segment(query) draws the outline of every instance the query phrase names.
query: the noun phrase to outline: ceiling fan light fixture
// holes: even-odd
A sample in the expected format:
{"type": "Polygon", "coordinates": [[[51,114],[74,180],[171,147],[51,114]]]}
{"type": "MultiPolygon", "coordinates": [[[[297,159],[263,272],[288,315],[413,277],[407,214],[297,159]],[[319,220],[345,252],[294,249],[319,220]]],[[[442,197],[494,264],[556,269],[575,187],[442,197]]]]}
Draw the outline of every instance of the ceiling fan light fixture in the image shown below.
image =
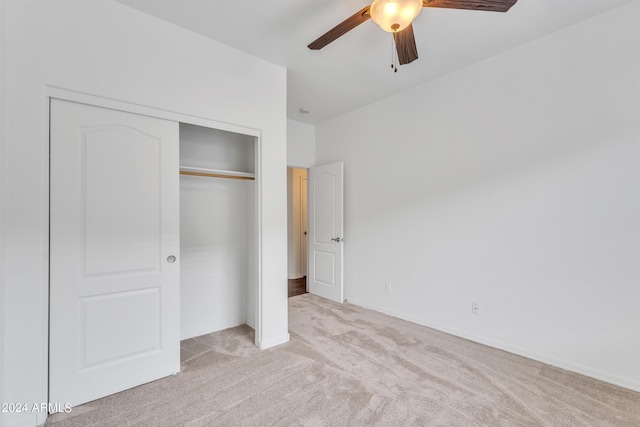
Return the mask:
{"type": "Polygon", "coordinates": [[[399,32],[407,28],[420,12],[423,6],[422,0],[374,0],[370,8],[370,15],[374,22],[384,30],[392,33],[399,32]]]}

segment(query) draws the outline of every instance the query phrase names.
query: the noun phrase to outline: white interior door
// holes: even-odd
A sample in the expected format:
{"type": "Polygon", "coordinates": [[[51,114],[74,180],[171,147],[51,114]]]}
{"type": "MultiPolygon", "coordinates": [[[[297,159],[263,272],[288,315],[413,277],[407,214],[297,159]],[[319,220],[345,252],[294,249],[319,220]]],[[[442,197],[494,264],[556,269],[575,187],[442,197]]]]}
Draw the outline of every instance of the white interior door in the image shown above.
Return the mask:
{"type": "Polygon", "coordinates": [[[77,405],[179,372],[179,212],[178,123],[129,113],[58,100],[51,100],[50,234],[50,361],[49,398],[51,403],[77,405]]]}
{"type": "Polygon", "coordinates": [[[310,168],[308,177],[309,187],[308,191],[309,233],[308,284],[310,293],[338,302],[343,303],[343,162],[331,164],[310,168]]]}

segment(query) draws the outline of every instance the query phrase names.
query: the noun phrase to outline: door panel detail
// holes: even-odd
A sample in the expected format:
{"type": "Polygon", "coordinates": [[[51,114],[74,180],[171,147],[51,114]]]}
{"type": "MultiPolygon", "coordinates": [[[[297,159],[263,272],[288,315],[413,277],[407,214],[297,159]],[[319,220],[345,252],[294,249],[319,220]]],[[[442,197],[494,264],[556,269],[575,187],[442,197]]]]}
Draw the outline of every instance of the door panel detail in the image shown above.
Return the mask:
{"type": "Polygon", "coordinates": [[[99,364],[112,362],[123,359],[137,356],[152,351],[158,351],[160,347],[160,329],[161,325],[160,288],[151,289],[125,292],[92,297],[82,298],[84,339],[85,357],[83,368],[94,367],[99,364]],[[113,316],[114,312],[118,312],[118,316],[113,316]]]}
{"type": "Polygon", "coordinates": [[[160,167],[160,140],[125,127],[112,126],[105,128],[83,128],[85,192],[85,271],[87,275],[143,270],[158,270],[160,247],[160,193],[159,183],[160,167]]]}
{"type": "Polygon", "coordinates": [[[335,286],[335,254],[326,252],[315,251],[315,266],[314,273],[315,271],[314,279],[315,281],[324,285],[335,286]]]}

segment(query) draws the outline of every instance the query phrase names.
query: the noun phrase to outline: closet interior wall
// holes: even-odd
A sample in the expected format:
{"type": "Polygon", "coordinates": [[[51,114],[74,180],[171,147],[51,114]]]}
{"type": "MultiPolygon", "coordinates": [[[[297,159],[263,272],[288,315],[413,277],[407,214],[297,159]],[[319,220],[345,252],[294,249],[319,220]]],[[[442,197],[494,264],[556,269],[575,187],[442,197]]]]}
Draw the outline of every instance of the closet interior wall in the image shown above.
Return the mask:
{"type": "MultiPolygon", "coordinates": [[[[256,271],[255,180],[249,179],[197,176],[180,174],[181,309],[181,340],[244,324],[254,327],[255,321],[256,271]]],[[[251,177],[255,172],[255,137],[193,125],[180,123],[180,161],[181,171],[195,168],[213,170],[222,174],[236,175],[240,173],[244,178],[251,177]]]]}
{"type": "Polygon", "coordinates": [[[307,275],[307,230],[307,169],[287,167],[288,223],[288,279],[299,279],[307,275]]]}

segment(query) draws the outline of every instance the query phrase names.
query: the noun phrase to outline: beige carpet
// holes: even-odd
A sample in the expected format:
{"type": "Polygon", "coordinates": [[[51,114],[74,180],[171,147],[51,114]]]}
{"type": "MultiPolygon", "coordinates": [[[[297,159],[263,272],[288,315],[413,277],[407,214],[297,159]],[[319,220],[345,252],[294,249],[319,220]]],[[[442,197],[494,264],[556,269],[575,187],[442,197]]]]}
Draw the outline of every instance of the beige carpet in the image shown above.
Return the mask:
{"type": "Polygon", "coordinates": [[[184,341],[182,345],[182,373],[74,408],[70,414],[57,414],[49,418],[47,425],[54,426],[355,426],[640,426],[640,394],[442,333],[352,305],[340,305],[306,294],[289,299],[291,342],[263,352],[253,346],[253,331],[247,327],[240,327],[184,341]]]}

